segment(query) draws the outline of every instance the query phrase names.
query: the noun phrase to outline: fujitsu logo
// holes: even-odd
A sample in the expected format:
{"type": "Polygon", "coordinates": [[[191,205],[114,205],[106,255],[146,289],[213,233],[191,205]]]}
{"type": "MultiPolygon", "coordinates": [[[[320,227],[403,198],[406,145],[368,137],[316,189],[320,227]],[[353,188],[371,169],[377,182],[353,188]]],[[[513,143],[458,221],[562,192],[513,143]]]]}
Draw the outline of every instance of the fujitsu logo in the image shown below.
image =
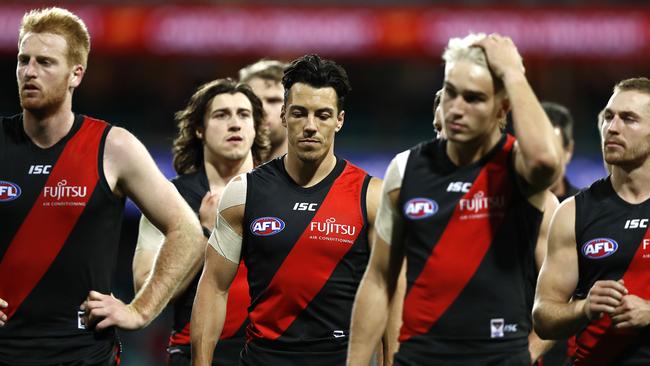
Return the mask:
{"type": "Polygon", "coordinates": [[[44,189],[43,194],[45,198],[53,198],[57,200],[64,198],[85,197],[87,193],[87,186],[68,186],[66,180],[61,180],[54,186],[45,186],[44,189]]]}
{"type": "Polygon", "coordinates": [[[310,229],[313,233],[315,231],[323,234],[326,236],[332,233],[337,234],[352,236],[356,235],[356,227],[351,225],[341,224],[335,223],[336,219],[332,217],[325,220],[325,222],[312,221],[310,224],[310,229]]]}
{"type": "Polygon", "coordinates": [[[485,193],[482,191],[478,191],[472,198],[466,199],[464,198],[460,200],[459,205],[461,211],[477,213],[481,211],[492,209],[497,209],[504,208],[506,204],[506,200],[504,196],[494,196],[496,197],[485,196],[485,193]]]}

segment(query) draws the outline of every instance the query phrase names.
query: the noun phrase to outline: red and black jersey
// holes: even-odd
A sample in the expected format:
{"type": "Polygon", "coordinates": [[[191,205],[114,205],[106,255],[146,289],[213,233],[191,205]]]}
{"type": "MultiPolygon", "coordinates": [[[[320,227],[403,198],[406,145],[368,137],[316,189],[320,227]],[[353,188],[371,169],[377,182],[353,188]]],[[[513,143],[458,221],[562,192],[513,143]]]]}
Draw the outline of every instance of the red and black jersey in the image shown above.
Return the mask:
{"type": "MultiPolygon", "coordinates": [[[[573,297],[580,299],[586,298],[592,285],[599,280],[616,280],[623,279],[629,294],[638,296],[650,301],[650,235],[647,228],[650,221],[650,201],[639,204],[630,204],[621,199],[614,190],[609,177],[595,182],[590,188],[575,196],[576,212],[575,230],[579,271],[579,280],[573,297]]],[[[575,365],[650,365],[650,333],[647,328],[630,330],[618,330],[614,328],[610,317],[606,315],[601,318],[593,321],[576,335],[575,365]]]]}
{"type": "Polygon", "coordinates": [[[108,185],[103,170],[104,145],[110,126],[105,122],[76,114],[72,128],[66,136],[50,148],[42,149],[35,145],[24,132],[22,114],[14,117],[2,119],[0,134],[0,215],[2,222],[0,233],[0,296],[10,304],[5,311],[9,318],[6,326],[0,328],[0,363],[31,365],[55,364],[76,360],[98,363],[111,358],[116,342],[115,332],[111,329],[101,333],[85,328],[80,321],[80,306],[92,289],[109,294],[116,263],[124,200],[115,196],[108,185]]]}
{"type": "Polygon", "coordinates": [[[342,159],[338,159],[335,168],[324,180],[309,188],[300,187],[287,175],[282,158],[278,158],[248,173],[242,255],[248,269],[251,303],[249,310],[250,323],[247,329],[248,342],[241,358],[245,365],[341,365],[345,363],[352,307],[357,288],[364,272],[369,258],[367,231],[366,192],[370,178],[367,173],[342,159]]]}
{"type": "Polygon", "coordinates": [[[528,335],[531,330],[531,313],[536,275],[534,251],[543,214],[528,202],[519,190],[512,152],[514,137],[504,134],[496,146],[480,160],[470,165],[459,167],[453,164],[446,153],[447,141],[438,139],[418,145],[410,151],[403,178],[398,205],[404,224],[407,265],[407,290],[404,302],[400,346],[396,359],[397,364],[432,364],[433,360],[443,360],[462,355],[466,358],[526,352],[528,335]]]}
{"type": "MultiPolygon", "coordinates": [[[[230,365],[239,366],[239,355],[244,346],[245,340],[245,328],[247,324],[247,308],[250,302],[246,277],[247,272],[245,266],[242,262],[230,288],[228,298],[226,318],[221,336],[214,352],[213,365],[225,366],[230,365]]],[[[169,352],[182,352],[190,355],[190,327],[191,313],[200,275],[200,271],[182,295],[174,302],[174,321],[173,330],[169,340],[169,352]]],[[[177,177],[171,181],[185,200],[198,216],[202,199],[209,190],[209,184],[204,167],[197,171],[177,177]]]]}

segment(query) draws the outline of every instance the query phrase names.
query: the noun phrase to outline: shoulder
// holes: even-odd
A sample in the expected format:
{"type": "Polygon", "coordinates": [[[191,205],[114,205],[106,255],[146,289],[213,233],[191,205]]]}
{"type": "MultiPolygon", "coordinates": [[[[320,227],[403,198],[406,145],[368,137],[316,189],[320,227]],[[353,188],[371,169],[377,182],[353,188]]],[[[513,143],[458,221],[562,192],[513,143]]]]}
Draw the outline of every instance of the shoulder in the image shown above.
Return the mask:
{"type": "Polygon", "coordinates": [[[5,117],[5,116],[0,117],[0,121],[2,126],[1,130],[8,134],[14,135],[19,134],[22,128],[22,114],[16,114],[18,115],[9,116],[5,117]]]}
{"type": "Polygon", "coordinates": [[[179,175],[171,179],[171,181],[179,191],[184,189],[189,190],[196,190],[200,189],[200,183],[202,171],[198,170],[193,172],[179,175]]]}
{"type": "Polygon", "coordinates": [[[142,145],[140,141],[131,133],[127,130],[123,128],[113,126],[109,132],[106,139],[106,149],[112,152],[117,153],[129,153],[133,150],[142,145]]]}
{"type": "Polygon", "coordinates": [[[112,127],[108,133],[106,138],[104,150],[104,160],[106,172],[118,179],[127,175],[134,174],[148,174],[155,165],[146,148],[134,135],[125,129],[120,127],[112,127]],[[146,171],[142,170],[146,167],[146,171]]]}
{"type": "Polygon", "coordinates": [[[198,211],[201,204],[201,201],[206,193],[210,188],[203,185],[201,181],[201,174],[204,173],[201,170],[191,173],[179,175],[171,180],[177,190],[194,211],[198,211]]]}
{"type": "Polygon", "coordinates": [[[271,177],[280,175],[284,170],[282,161],[282,157],[279,157],[259,165],[242,176],[257,177],[271,177]]]}

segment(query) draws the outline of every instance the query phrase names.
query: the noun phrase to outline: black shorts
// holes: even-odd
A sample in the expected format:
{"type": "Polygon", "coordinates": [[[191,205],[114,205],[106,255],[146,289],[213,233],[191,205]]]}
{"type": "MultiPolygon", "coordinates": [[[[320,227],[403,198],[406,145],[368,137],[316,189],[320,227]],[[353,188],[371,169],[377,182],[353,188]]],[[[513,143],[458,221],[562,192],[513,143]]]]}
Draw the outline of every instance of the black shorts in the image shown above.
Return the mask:
{"type": "Polygon", "coordinates": [[[511,353],[490,354],[482,355],[440,355],[435,358],[429,358],[426,360],[415,360],[409,359],[403,355],[395,354],[394,366],[434,366],[438,365],[443,366],[531,366],[530,354],[528,350],[511,353]]]}
{"type": "MultiPolygon", "coordinates": [[[[220,340],[213,354],[212,366],[238,366],[240,363],[240,355],[244,343],[243,339],[234,338],[232,339],[220,340]]],[[[170,366],[191,366],[191,349],[190,345],[184,345],[180,346],[173,346],[166,348],[169,355],[167,365],[170,366]]]]}
{"type": "Polygon", "coordinates": [[[273,349],[250,342],[246,344],[242,356],[241,365],[244,366],[344,366],[346,362],[347,351],[347,347],[343,347],[333,350],[308,351],[302,350],[283,350],[273,349]]]}

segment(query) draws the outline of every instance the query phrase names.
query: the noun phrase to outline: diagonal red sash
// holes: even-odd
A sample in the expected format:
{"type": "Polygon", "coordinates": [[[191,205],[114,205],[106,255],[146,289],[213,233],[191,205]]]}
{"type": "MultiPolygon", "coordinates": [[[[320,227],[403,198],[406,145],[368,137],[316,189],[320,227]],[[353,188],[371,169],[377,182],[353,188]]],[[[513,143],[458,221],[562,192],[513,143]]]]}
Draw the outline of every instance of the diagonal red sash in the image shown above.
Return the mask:
{"type": "MultiPolygon", "coordinates": [[[[247,308],[250,303],[249,289],[247,279],[247,268],[242,260],[239,266],[235,277],[229,289],[228,294],[226,316],[221,335],[219,340],[223,340],[235,336],[237,332],[244,324],[247,318],[248,314],[247,308]]],[[[191,343],[191,335],[190,322],[188,321],[180,332],[173,332],[169,339],[169,346],[188,345],[191,343]]]]}
{"type": "Polygon", "coordinates": [[[91,119],[86,117],[80,129],[67,143],[48,177],[45,187],[56,187],[85,186],[87,191],[85,197],[68,198],[52,196],[45,197],[45,188],[42,191],[15,235],[0,263],[0,297],[8,302],[8,308],[3,310],[9,319],[11,318],[48,269],[60,251],[83,211],[99,179],[98,168],[98,151],[103,132],[107,125],[103,122],[91,119]]]}
{"type": "Polygon", "coordinates": [[[247,275],[248,271],[246,265],[241,260],[238,271],[229,289],[228,294],[226,316],[220,339],[226,339],[234,336],[244,323],[248,316],[248,307],[250,303],[250,299],[249,288],[247,280],[247,275]]]}
{"type": "Polygon", "coordinates": [[[361,212],[360,199],[365,173],[348,163],[342,173],[334,182],[326,197],[309,225],[302,234],[273,277],[256,307],[248,314],[251,322],[248,328],[248,338],[260,338],[274,340],[280,337],[325,285],[341,260],[352,247],[364,224],[364,219],[361,212]],[[311,230],[314,223],[325,223],[334,219],[337,224],[349,225],[355,228],[354,236],[333,233],[327,234],[311,230]],[[320,239],[327,236],[328,238],[350,240],[350,242],[342,242],[335,240],[320,239]]]}
{"type": "MultiPolygon", "coordinates": [[[[422,271],[413,284],[405,298],[403,310],[403,324],[400,336],[400,342],[404,342],[414,336],[427,333],[435,323],[455,300],[474,275],[488,250],[505,216],[505,212],[491,208],[484,215],[468,218],[458,202],[447,227],[432,251],[422,271]]],[[[509,135],[504,147],[483,167],[471,188],[462,198],[471,199],[478,197],[504,197],[505,207],[509,205],[512,186],[508,165],[509,154],[516,139],[509,135]]]]}
{"type": "MultiPolygon", "coordinates": [[[[582,333],[576,339],[577,344],[575,365],[610,365],[616,363],[626,349],[638,341],[639,329],[617,329],[612,326],[612,319],[606,313],[602,318],[592,321],[582,333]]],[[[638,247],[623,277],[625,285],[631,295],[635,295],[646,300],[650,299],[650,258],[643,258],[647,254],[643,247],[644,240],[650,240],[650,230],[647,230],[645,235],[638,247]]]]}

